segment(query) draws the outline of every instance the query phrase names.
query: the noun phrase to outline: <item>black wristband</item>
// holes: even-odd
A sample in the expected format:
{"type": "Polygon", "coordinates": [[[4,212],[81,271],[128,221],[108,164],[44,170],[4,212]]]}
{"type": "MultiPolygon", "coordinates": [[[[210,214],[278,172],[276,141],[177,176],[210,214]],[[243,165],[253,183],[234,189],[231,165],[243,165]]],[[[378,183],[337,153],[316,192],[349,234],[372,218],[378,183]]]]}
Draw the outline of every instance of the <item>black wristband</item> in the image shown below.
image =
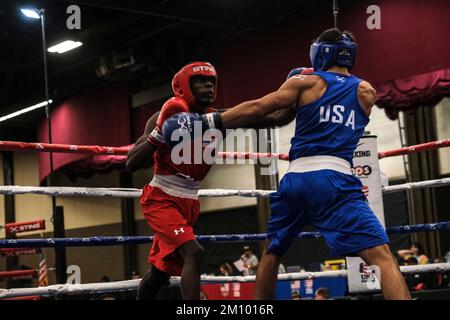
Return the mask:
{"type": "Polygon", "coordinates": [[[218,112],[211,112],[213,113],[208,113],[202,116],[204,121],[206,124],[208,128],[210,128],[217,129],[222,131],[223,129],[223,124],[221,116],[222,115],[218,112]]]}

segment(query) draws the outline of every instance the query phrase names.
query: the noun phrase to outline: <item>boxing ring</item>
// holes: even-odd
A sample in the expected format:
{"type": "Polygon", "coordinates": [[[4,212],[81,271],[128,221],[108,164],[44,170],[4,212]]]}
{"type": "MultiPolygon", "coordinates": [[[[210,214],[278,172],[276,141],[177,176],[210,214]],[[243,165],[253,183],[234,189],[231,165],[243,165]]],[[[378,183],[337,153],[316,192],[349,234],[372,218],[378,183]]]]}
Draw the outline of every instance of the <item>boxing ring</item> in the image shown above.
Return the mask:
{"type": "MultiPolygon", "coordinates": [[[[73,294],[91,294],[123,292],[137,289],[140,279],[103,283],[79,284],[58,284],[45,287],[13,289],[0,289],[0,299],[5,299],[36,296],[46,297],[73,294]]],[[[153,236],[117,236],[113,237],[58,238],[38,239],[8,239],[0,240],[0,248],[70,247],[105,246],[132,244],[143,244],[152,242],[153,236]]],[[[126,198],[137,198],[141,196],[141,190],[130,188],[94,188],[60,187],[4,186],[0,186],[0,195],[31,194],[58,196],[113,197],[126,198]]],[[[121,147],[88,146],[0,141],[0,151],[22,151],[80,153],[95,155],[119,155],[126,156],[129,148],[121,147]]],[[[266,240],[267,234],[255,234],[198,235],[197,240],[203,244],[208,243],[213,244],[220,243],[257,241],[266,240]]],[[[450,139],[446,139],[380,153],[378,159],[438,149],[450,146],[450,139]]],[[[250,197],[267,197],[273,190],[242,190],[208,189],[199,191],[199,197],[225,197],[229,196],[250,197]]],[[[411,225],[391,227],[386,229],[388,234],[443,231],[450,229],[450,221],[427,224],[411,225]]],[[[278,275],[278,280],[287,281],[324,278],[347,277],[348,270],[289,273],[278,275]]],[[[438,187],[450,185],[450,178],[446,178],[382,187],[382,193],[389,193],[407,190],[438,187]]],[[[218,157],[237,159],[256,159],[263,158],[288,160],[287,154],[262,153],[219,152],[218,157]]],[[[406,274],[410,273],[445,272],[450,270],[450,263],[438,263],[432,264],[400,267],[402,273],[406,274]]],[[[201,283],[228,283],[237,282],[242,283],[255,281],[255,276],[201,276],[201,283]]],[[[316,239],[322,236],[316,232],[302,232],[298,234],[297,239],[311,238],[316,239]]],[[[171,285],[179,285],[180,277],[170,277],[171,285]]]]}

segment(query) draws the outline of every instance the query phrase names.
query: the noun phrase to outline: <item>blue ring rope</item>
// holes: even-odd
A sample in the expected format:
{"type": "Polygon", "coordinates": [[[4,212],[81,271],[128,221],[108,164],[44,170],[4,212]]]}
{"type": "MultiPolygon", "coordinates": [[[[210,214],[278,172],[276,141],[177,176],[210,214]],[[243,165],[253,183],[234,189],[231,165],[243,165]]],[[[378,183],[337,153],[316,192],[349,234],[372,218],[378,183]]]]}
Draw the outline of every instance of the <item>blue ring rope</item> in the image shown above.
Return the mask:
{"type": "MultiPolygon", "coordinates": [[[[94,246],[103,246],[133,244],[145,244],[153,241],[153,236],[114,236],[112,237],[99,237],[77,238],[58,238],[36,239],[6,239],[0,240],[0,248],[23,248],[46,247],[71,247],[94,246]]],[[[197,240],[202,243],[208,243],[245,242],[266,240],[268,234],[240,234],[218,235],[201,235],[197,236],[197,240]]],[[[400,226],[387,228],[386,230],[388,234],[396,234],[439,231],[450,229],[450,221],[442,222],[430,224],[424,224],[400,226]]],[[[297,239],[313,239],[323,237],[317,232],[302,232],[298,234],[297,239]]]]}

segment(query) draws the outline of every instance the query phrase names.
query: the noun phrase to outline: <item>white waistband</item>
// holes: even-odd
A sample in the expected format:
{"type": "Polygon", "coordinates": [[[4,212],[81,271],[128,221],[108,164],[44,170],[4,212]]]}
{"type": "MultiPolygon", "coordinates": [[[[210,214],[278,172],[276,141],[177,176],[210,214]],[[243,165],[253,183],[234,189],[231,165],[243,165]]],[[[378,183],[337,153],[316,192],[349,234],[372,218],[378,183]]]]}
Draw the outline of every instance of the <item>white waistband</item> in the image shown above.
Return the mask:
{"type": "Polygon", "coordinates": [[[175,197],[193,199],[198,199],[198,191],[200,187],[201,181],[196,181],[189,179],[184,178],[173,175],[155,175],[149,185],[160,188],[161,190],[170,195],[175,197]]]}
{"type": "Polygon", "coordinates": [[[349,162],[343,159],[337,157],[329,156],[312,156],[308,157],[304,157],[296,159],[290,162],[288,172],[296,172],[298,173],[315,171],[322,170],[332,170],[340,172],[346,174],[352,175],[351,166],[349,162]]]}

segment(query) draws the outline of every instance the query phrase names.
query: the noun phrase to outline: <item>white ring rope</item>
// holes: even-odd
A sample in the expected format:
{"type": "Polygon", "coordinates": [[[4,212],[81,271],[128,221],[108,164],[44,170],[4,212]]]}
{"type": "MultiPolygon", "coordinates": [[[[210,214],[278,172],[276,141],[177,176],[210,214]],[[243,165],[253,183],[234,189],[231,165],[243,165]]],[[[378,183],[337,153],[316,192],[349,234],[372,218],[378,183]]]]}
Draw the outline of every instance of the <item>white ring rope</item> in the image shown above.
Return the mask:
{"type": "Polygon", "coordinates": [[[137,279],[133,280],[101,283],[79,284],[58,284],[45,287],[12,289],[0,289],[0,299],[30,296],[51,296],[67,294],[96,294],[118,292],[135,290],[139,285],[141,279],[137,279]]]}
{"type": "MultiPolygon", "coordinates": [[[[0,186],[0,194],[9,195],[37,194],[41,195],[58,196],[75,196],[98,197],[108,197],[131,198],[139,198],[142,193],[142,189],[126,188],[100,188],[78,187],[44,187],[22,186],[0,186]]],[[[239,190],[217,189],[204,189],[199,191],[199,196],[204,197],[219,197],[232,196],[255,197],[261,196],[265,197],[274,192],[270,190],[239,190]]]]}
{"type": "Polygon", "coordinates": [[[33,194],[56,196],[76,196],[99,197],[114,197],[137,198],[141,196],[142,190],[138,189],[124,188],[100,188],[78,187],[44,187],[22,186],[0,186],[0,194],[9,195],[16,194],[14,195],[33,194]]]}
{"type": "Polygon", "coordinates": [[[430,187],[436,187],[445,186],[450,184],[450,178],[442,178],[444,179],[429,180],[417,182],[407,183],[398,185],[388,186],[383,186],[382,189],[384,193],[387,193],[401,191],[405,190],[418,189],[430,187]]]}
{"type": "MultiPolygon", "coordinates": [[[[109,293],[136,290],[140,283],[141,279],[103,283],[77,284],[59,284],[46,287],[13,289],[0,289],[0,299],[29,296],[50,296],[68,294],[96,294],[109,293]]],[[[283,281],[304,280],[321,278],[346,277],[348,273],[347,270],[338,270],[336,271],[312,272],[289,273],[278,275],[278,280],[283,281]]],[[[438,272],[450,271],[450,263],[438,263],[433,264],[410,266],[401,266],[400,268],[402,273],[415,273],[438,272]]],[[[228,283],[233,282],[246,283],[255,281],[255,276],[201,276],[202,283],[228,283]]],[[[170,281],[172,285],[179,285],[180,277],[171,277],[170,281]]]]}
{"type": "Polygon", "coordinates": [[[231,196],[250,197],[267,197],[272,193],[276,191],[268,190],[240,190],[218,189],[201,189],[203,190],[199,190],[199,196],[202,197],[227,197],[231,196]]]}
{"type": "MultiPolygon", "coordinates": [[[[44,187],[22,186],[0,186],[0,194],[8,195],[33,194],[60,196],[76,196],[99,197],[139,198],[143,190],[130,188],[99,188],[77,187],[44,187]]],[[[217,189],[203,189],[199,191],[199,196],[204,197],[223,197],[230,196],[253,197],[266,197],[275,191],[267,190],[239,190],[217,189]]],[[[383,187],[383,193],[397,192],[398,191],[450,185],[450,178],[430,180],[383,187]]]]}

